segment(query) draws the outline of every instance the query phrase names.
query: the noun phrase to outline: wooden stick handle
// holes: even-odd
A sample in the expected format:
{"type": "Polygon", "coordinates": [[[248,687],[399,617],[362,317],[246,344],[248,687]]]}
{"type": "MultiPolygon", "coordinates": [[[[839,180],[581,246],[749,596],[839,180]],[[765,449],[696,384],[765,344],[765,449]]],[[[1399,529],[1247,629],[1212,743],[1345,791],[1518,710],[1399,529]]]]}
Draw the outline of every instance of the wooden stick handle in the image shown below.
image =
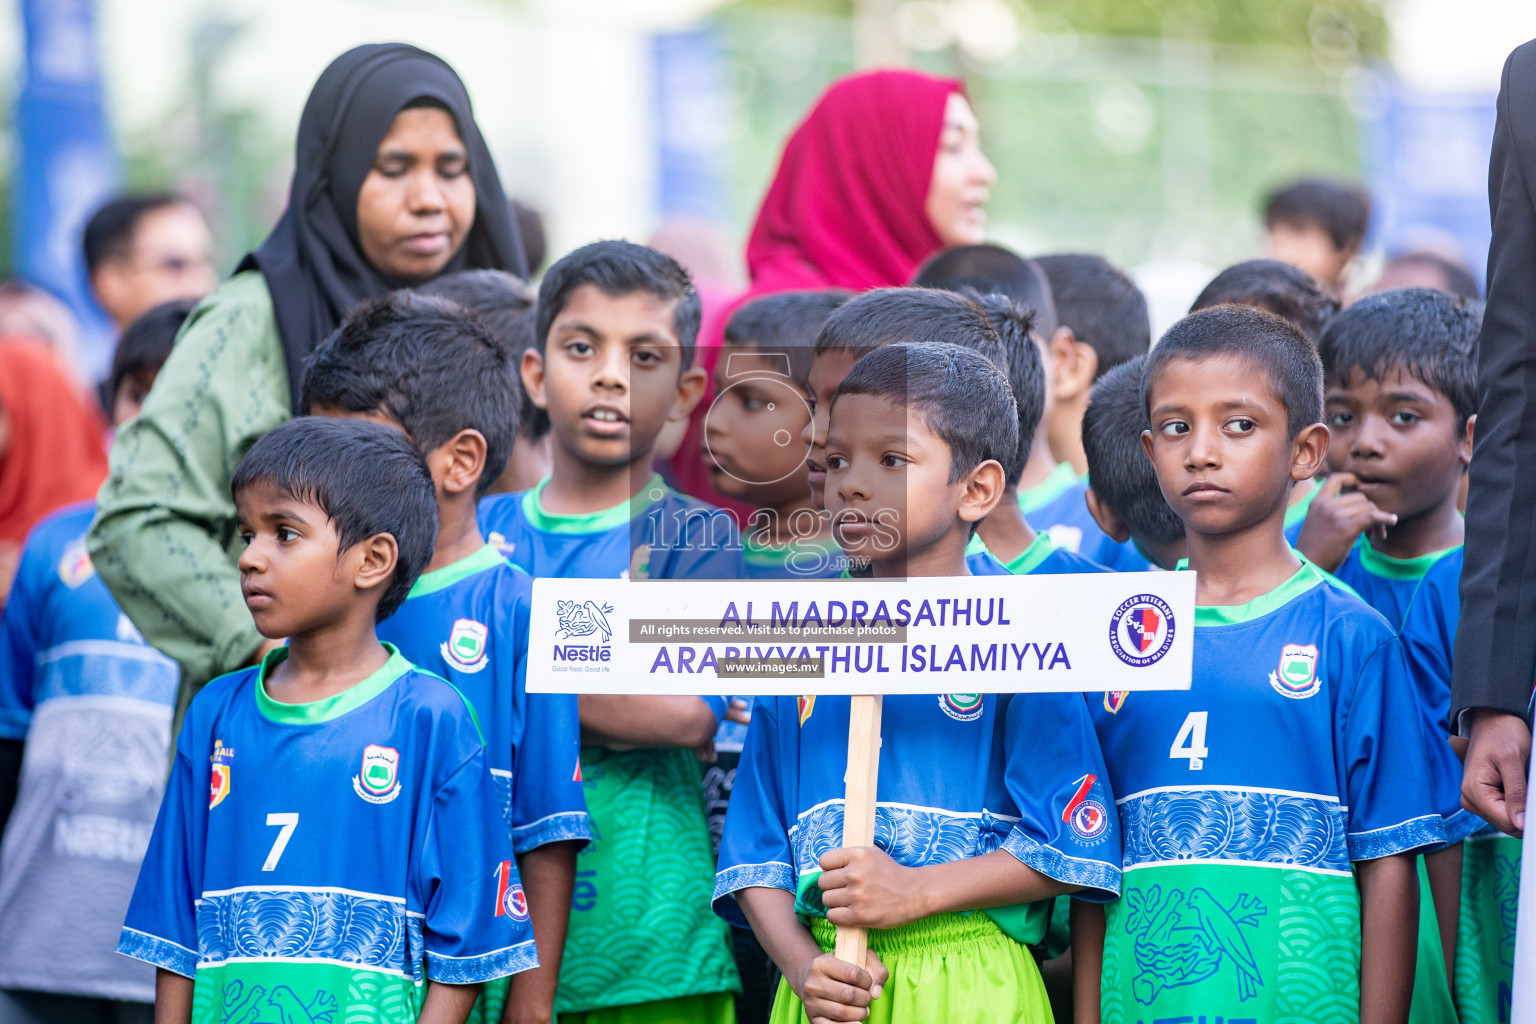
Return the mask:
{"type": "MultiPolygon", "coordinates": [[[[882,696],[855,695],[851,697],[847,771],[845,777],[845,791],[843,847],[872,846],[874,837],[882,704],[882,696]]],[[[837,958],[864,968],[867,949],[867,929],[860,927],[838,927],[834,951],[837,958]]]]}

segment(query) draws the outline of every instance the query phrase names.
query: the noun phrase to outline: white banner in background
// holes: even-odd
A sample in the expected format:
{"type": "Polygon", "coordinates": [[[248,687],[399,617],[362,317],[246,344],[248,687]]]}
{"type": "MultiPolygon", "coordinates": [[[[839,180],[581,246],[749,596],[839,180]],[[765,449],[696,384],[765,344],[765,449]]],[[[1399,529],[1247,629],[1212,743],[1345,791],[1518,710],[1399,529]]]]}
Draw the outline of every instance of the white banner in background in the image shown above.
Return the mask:
{"type": "Polygon", "coordinates": [[[1194,572],[928,578],[899,580],[648,581],[543,578],[535,580],[526,687],[531,692],[685,695],[731,693],[770,695],[1172,690],[1190,687],[1195,578],[1194,572]]]}

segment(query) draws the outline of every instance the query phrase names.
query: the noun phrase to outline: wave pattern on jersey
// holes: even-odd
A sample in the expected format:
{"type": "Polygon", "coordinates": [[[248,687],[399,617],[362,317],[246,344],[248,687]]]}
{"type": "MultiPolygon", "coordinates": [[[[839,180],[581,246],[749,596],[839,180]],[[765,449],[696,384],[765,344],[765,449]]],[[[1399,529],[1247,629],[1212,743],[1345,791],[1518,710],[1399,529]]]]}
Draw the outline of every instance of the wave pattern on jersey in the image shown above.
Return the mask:
{"type": "Polygon", "coordinates": [[[283,890],[240,890],[204,897],[198,909],[199,955],[201,965],[221,963],[233,959],[332,960],[361,967],[397,971],[415,979],[422,942],[420,918],[408,917],[401,903],[346,892],[283,890]]]}
{"type": "Polygon", "coordinates": [[[1182,790],[1151,793],[1123,800],[1118,807],[1123,833],[1123,858],[1126,869],[1140,864],[1198,860],[1226,860],[1348,872],[1349,868],[1345,818],[1338,804],[1328,799],[1275,793],[1214,790],[1182,790]]]}
{"type": "MultiPolygon", "coordinates": [[[[917,866],[948,862],[992,852],[1000,848],[1014,821],[983,810],[980,815],[957,815],[931,809],[882,804],[877,804],[875,824],[875,846],[887,853],[899,864],[917,866]]],[[[843,846],[843,801],[837,800],[823,803],[803,813],[790,831],[798,875],[818,871],[821,854],[843,846]]]]}
{"type": "Polygon", "coordinates": [[[1276,1020],[1314,1022],[1318,1024],[1353,1024],[1359,1020],[1359,902],[1353,879],[1328,878],[1311,873],[1283,871],[1279,912],[1279,948],[1276,966],[1276,1020]]]}

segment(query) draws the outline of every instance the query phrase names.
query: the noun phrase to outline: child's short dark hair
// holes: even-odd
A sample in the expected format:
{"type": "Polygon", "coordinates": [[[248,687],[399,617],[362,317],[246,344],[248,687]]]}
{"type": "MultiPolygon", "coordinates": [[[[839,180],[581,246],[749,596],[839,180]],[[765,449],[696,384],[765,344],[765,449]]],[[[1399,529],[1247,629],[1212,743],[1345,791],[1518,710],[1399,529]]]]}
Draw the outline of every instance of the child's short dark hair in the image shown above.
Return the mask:
{"type": "Polygon", "coordinates": [[[553,265],[541,281],[535,315],[536,343],[540,352],[544,351],[550,327],[573,292],[584,285],[593,285],[606,295],[617,297],[638,293],[650,294],[661,300],[674,302],[673,328],[682,350],[681,369],[691,366],[701,319],[701,300],[687,271],[672,258],[652,248],[621,240],[605,240],[588,244],[564,256],[553,265]]]}
{"type": "Polygon", "coordinates": [[[1271,193],[1265,202],[1264,219],[1266,227],[1272,229],[1277,223],[1300,227],[1313,226],[1325,231],[1335,249],[1340,252],[1358,245],[1366,233],[1370,212],[1370,197],[1364,189],[1345,183],[1321,179],[1307,179],[1284,186],[1271,193]]]}
{"type": "Polygon", "coordinates": [[[336,528],[339,554],[371,536],[388,532],[398,546],[397,566],[376,610],[376,620],[383,620],[398,608],[432,557],[438,525],[434,484],[422,456],[399,431],[372,421],[302,417],[281,424],[257,440],[238,465],[230,487],[233,496],[255,483],[264,482],[296,500],[320,509],[336,528]]]}
{"type": "Polygon", "coordinates": [[[1019,448],[1014,399],[1004,372],[979,351],[953,344],[932,342],[928,343],[901,343],[880,348],[861,358],[838,387],[833,400],[834,416],[838,399],[849,394],[883,398],[921,414],[929,428],[951,448],[951,484],[988,459],[1006,466],[1019,448]]]}
{"type": "Polygon", "coordinates": [[[140,315],[123,332],[114,351],[107,387],[108,402],[115,400],[124,383],[130,380],[150,378],[157,374],[169,356],[181,327],[196,305],[198,300],[182,299],[160,304],[140,315]]]}
{"type": "Polygon", "coordinates": [[[1143,449],[1141,434],[1148,426],[1147,409],[1142,395],[1148,357],[1138,357],[1111,370],[1093,385],[1082,423],[1082,438],[1092,488],[1132,534],[1159,545],[1173,544],[1184,536],[1184,524],[1164,498],[1154,470],[1143,449]]]}
{"type": "Polygon", "coordinates": [[[1078,341],[1088,344],[1098,355],[1096,379],[1120,364],[1147,352],[1151,344],[1150,319],[1146,298],[1131,278],[1100,255],[1067,253],[1037,257],[1035,261],[1047,276],[1059,322],[1072,330],[1078,341]]]}
{"type": "Polygon", "coordinates": [[[1019,427],[1019,443],[1016,457],[1003,461],[1008,486],[1016,485],[1020,479],[1044,411],[1045,397],[1045,375],[1040,350],[1031,336],[1033,313],[1021,304],[1001,293],[972,296],[987,314],[997,334],[1004,358],[1000,366],[1006,374],[1015,402],[1019,427]]]}
{"type": "Polygon", "coordinates": [[[1223,270],[1202,291],[1189,310],[1193,312],[1223,304],[1239,304],[1268,310],[1293,323],[1316,345],[1327,325],[1340,310],[1340,300],[1327,292],[1305,271],[1290,264],[1274,260],[1255,259],[1238,263],[1223,270]]]}
{"type": "Polygon", "coordinates": [[[1033,311],[1033,329],[1049,339],[1058,325],[1058,314],[1048,279],[1039,265],[999,245],[985,243],[953,247],[942,251],[927,260],[919,269],[912,282],[912,286],[957,291],[967,290],[979,294],[1001,294],[1033,311]]]}
{"type": "Polygon", "coordinates": [[[486,442],[486,463],[475,492],[481,497],[505,467],[518,427],[517,382],[509,353],[471,312],[450,301],[400,290],[357,306],[335,332],[320,344],[308,361],[303,383],[303,408],[309,413],[326,407],[358,413],[383,412],[395,420],[424,455],[468,428],[481,432],[486,442]]]}
{"type": "Polygon", "coordinates": [[[1464,263],[1436,252],[1417,250],[1403,253],[1390,259],[1384,269],[1383,274],[1395,267],[1410,267],[1427,268],[1439,274],[1445,284],[1443,290],[1452,295],[1472,301],[1481,301],[1482,293],[1476,278],[1464,263]]]}
{"type": "Polygon", "coordinates": [[[1322,421],[1323,372],[1316,348],[1295,325],[1271,312],[1247,306],[1222,305],[1191,314],[1178,321],[1165,333],[1149,355],[1143,386],[1143,415],[1149,415],[1152,390],[1162,369],[1177,359],[1200,361],[1219,356],[1230,356],[1247,360],[1266,374],[1273,392],[1287,409],[1288,437],[1295,438],[1304,427],[1322,421]]]}
{"type": "Polygon", "coordinates": [[[1319,349],[1327,381],[1344,382],[1352,369],[1359,369],[1367,379],[1379,382],[1386,373],[1399,369],[1444,395],[1456,410],[1463,426],[1477,410],[1477,345],[1482,316],[1467,301],[1430,288],[1407,288],[1364,296],[1338,316],[1323,335],[1319,349]]]}
{"type": "Polygon", "coordinates": [[[841,289],[782,292],[754,299],[740,306],[730,317],[724,329],[724,343],[733,346],[748,346],[774,353],[783,353],[788,361],[789,377],[802,389],[809,391],[808,379],[817,336],[830,315],[853,296],[852,292],[841,289]]]}
{"type": "Polygon", "coordinates": [[[524,352],[535,345],[533,308],[536,294],[521,278],[504,271],[492,269],[472,269],[439,276],[414,289],[418,293],[448,299],[467,309],[480,318],[495,339],[505,347],[511,360],[519,398],[519,429],[527,437],[537,439],[549,432],[548,413],[534,406],[522,384],[519,369],[524,352]]]}
{"type": "Polygon", "coordinates": [[[985,312],[970,299],[952,292],[922,288],[886,288],[867,292],[846,302],[829,316],[815,342],[815,354],[833,351],[863,352],[894,344],[947,343],[975,349],[978,335],[984,338],[994,336],[995,332],[985,312]]]}

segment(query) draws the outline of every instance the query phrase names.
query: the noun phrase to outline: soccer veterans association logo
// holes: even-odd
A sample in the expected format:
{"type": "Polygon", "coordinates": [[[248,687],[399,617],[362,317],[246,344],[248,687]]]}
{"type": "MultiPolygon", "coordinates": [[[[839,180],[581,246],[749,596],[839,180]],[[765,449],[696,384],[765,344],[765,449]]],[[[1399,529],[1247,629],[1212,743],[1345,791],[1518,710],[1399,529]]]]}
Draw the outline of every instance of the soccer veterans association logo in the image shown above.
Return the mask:
{"type": "Polygon", "coordinates": [[[507,916],[518,922],[526,922],[530,917],[524,889],[521,884],[512,881],[512,861],[501,861],[496,870],[497,888],[494,916],[507,916]]]}
{"type": "Polygon", "coordinates": [[[1125,704],[1130,691],[1105,691],[1103,701],[1104,709],[1112,714],[1117,714],[1125,704]]]}
{"type": "Polygon", "coordinates": [[[235,752],[234,748],[224,746],[217,737],[210,759],[211,764],[209,802],[210,810],[228,798],[231,786],[231,767],[235,752]]]}
{"type": "Polygon", "coordinates": [[[1269,674],[1269,682],[1274,690],[1287,698],[1300,699],[1309,697],[1320,691],[1321,680],[1317,672],[1318,650],[1315,645],[1287,644],[1283,646],[1277,670],[1269,674]]]}
{"type": "Polygon", "coordinates": [[[1095,774],[1087,774],[1076,781],[1076,788],[1072,797],[1067,803],[1062,815],[1062,820],[1079,840],[1086,844],[1096,844],[1105,838],[1109,828],[1109,814],[1104,804],[1091,796],[1097,780],[1095,774]]]}
{"type": "Polygon", "coordinates": [[[978,719],[982,715],[984,700],[983,695],[978,693],[968,693],[964,694],[943,694],[939,696],[940,707],[947,716],[957,721],[968,722],[978,719]]]}
{"type": "Polygon", "coordinates": [[[396,748],[372,744],[367,744],[364,749],[359,773],[352,780],[355,792],[366,801],[376,804],[385,804],[399,797],[401,790],[398,777],[399,755],[396,748]]]}
{"type": "Polygon", "coordinates": [[[466,673],[476,673],[483,670],[488,664],[488,629],[483,623],[469,619],[457,619],[452,626],[449,639],[440,646],[440,652],[449,665],[466,673]]]}
{"type": "Polygon", "coordinates": [[[1171,648],[1175,632],[1175,625],[1171,608],[1158,596],[1147,594],[1138,594],[1121,603],[1112,616],[1109,631],[1110,646],[1118,658],[1126,664],[1135,667],[1143,667],[1154,664],[1163,658],[1171,648]]]}
{"type": "Polygon", "coordinates": [[[72,541],[65,549],[59,563],[59,575],[62,582],[70,589],[76,589],[96,574],[83,538],[72,541]]]}

